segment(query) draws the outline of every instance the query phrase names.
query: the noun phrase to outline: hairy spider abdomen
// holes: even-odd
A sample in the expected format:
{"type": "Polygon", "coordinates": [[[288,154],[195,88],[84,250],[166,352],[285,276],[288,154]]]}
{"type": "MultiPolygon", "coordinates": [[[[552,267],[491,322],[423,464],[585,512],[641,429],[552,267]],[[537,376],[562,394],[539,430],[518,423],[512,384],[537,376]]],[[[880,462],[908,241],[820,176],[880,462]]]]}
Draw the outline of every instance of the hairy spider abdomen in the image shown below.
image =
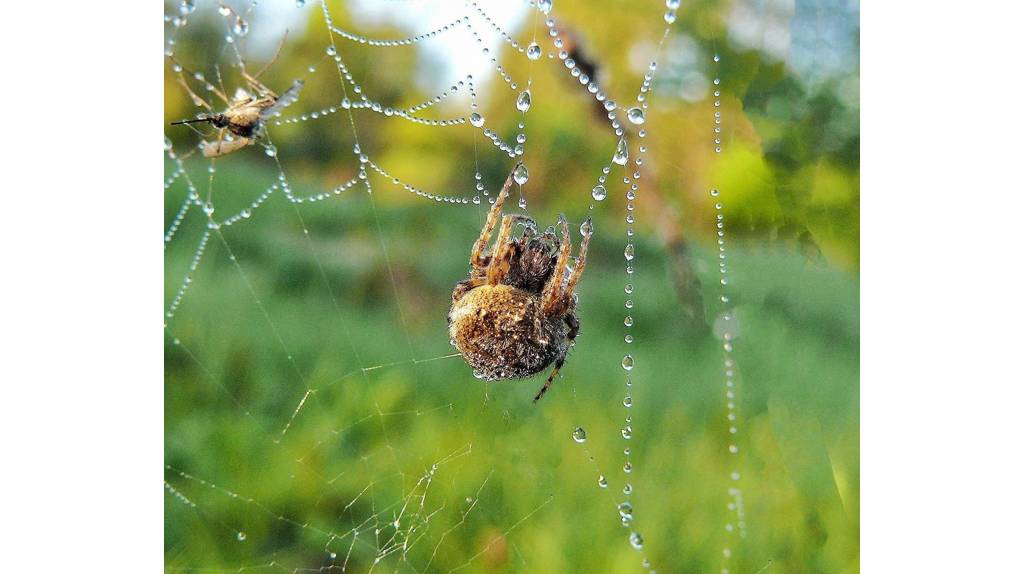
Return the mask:
{"type": "Polygon", "coordinates": [[[543,316],[540,297],[509,285],[500,284],[476,286],[453,302],[448,318],[451,339],[472,369],[477,377],[489,380],[529,377],[545,369],[557,358],[565,354],[568,345],[567,336],[569,327],[564,317],[543,316]]]}

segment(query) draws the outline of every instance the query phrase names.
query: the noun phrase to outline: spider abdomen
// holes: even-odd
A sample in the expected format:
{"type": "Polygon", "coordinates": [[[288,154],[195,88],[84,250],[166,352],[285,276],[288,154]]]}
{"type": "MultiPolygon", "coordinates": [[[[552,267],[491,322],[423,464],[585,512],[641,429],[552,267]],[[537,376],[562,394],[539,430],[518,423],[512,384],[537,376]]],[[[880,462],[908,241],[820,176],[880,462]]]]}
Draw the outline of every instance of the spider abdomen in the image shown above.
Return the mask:
{"type": "Polygon", "coordinates": [[[479,286],[470,290],[454,302],[449,313],[449,326],[451,339],[478,378],[492,380],[529,377],[545,369],[566,350],[568,326],[562,317],[544,317],[539,296],[509,285],[500,284],[479,286]]]}

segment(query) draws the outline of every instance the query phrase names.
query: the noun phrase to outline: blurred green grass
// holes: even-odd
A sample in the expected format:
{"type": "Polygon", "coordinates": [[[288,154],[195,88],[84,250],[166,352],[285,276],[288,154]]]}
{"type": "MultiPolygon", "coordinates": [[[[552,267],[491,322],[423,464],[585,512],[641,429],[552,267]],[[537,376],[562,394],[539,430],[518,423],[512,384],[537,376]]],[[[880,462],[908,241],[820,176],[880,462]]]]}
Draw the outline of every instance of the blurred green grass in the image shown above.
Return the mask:
{"type": "MultiPolygon", "coordinates": [[[[415,543],[384,558],[376,567],[394,571],[448,571],[469,562],[463,572],[642,572],[640,554],[631,548],[615,507],[622,500],[624,447],[633,449],[634,526],[645,538],[645,550],[658,572],[719,571],[725,546],[733,548],[732,572],[821,572],[857,572],[859,537],[858,277],[787,248],[729,242],[730,289],[739,326],[734,355],[738,365],[739,455],[729,455],[721,345],[713,330],[692,330],[681,315],[670,257],[661,241],[647,232],[636,236],[633,344],[623,343],[624,226],[610,206],[598,205],[592,255],[579,290],[582,332],[559,381],[537,406],[530,401],[543,379],[486,384],[475,379],[448,342],[445,319],[452,286],[465,275],[469,250],[487,206],[454,207],[426,202],[393,203],[386,197],[403,192],[376,179],[374,202],[360,186],[322,203],[291,205],[278,194],[241,223],[220,230],[236,261],[215,233],[179,311],[169,320],[165,354],[165,453],[168,483],[196,504],[196,509],[167,498],[165,543],[167,567],[236,569],[273,562],[289,570],[347,565],[349,572],[369,570],[403,503],[419,510],[422,477],[437,465],[421,504],[431,519],[414,531],[415,543]],[[626,351],[635,356],[631,441],[622,439],[624,374],[619,364],[626,351]],[[727,488],[743,487],[747,538],[724,530],[729,519],[727,488]],[[589,439],[581,446],[569,437],[576,425],[585,428],[589,439]],[[183,477],[177,470],[204,479],[216,488],[183,477]],[[601,472],[611,481],[607,490],[596,485],[601,472]],[[360,526],[360,537],[335,538],[360,526]]],[[[240,156],[222,160],[216,179],[217,219],[239,210],[276,177],[240,156]]],[[[202,213],[192,213],[166,250],[165,309],[178,287],[206,224],[202,213]]],[[[711,320],[718,316],[717,256],[698,242],[689,246],[711,320]]],[[[179,184],[166,194],[166,219],[170,222],[186,192],[179,184]]],[[[541,204],[533,214],[544,225],[554,222],[553,206],[541,204]]],[[[204,163],[189,163],[192,173],[203,173],[204,163]]],[[[293,181],[298,195],[315,191],[293,181]]],[[[577,224],[584,212],[568,212],[577,224]]]]}

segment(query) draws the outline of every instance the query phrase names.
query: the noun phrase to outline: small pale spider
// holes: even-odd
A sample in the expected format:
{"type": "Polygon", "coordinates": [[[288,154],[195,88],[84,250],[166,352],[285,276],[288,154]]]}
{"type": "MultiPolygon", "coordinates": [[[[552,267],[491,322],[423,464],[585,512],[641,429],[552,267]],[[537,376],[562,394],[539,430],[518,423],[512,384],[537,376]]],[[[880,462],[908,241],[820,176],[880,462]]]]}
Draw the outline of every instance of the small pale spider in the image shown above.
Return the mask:
{"type": "Polygon", "coordinates": [[[239,88],[230,101],[222,88],[218,89],[210,83],[207,87],[229,106],[222,112],[215,112],[211,105],[192,90],[181,71],[182,67],[176,61],[178,82],[183,86],[195,104],[204,108],[209,112],[194,119],[175,121],[170,125],[177,125],[208,122],[220,130],[217,142],[202,141],[202,152],[205,157],[217,157],[231,153],[254,143],[264,134],[264,121],[279,114],[283,109],[297,100],[299,92],[304,84],[302,80],[296,80],[280,97],[257,79],[276,61],[277,53],[273,60],[253,77],[245,69],[244,64],[240,64],[241,74],[249,87],[249,91],[239,88]],[[226,132],[230,132],[232,138],[225,140],[226,132]]]}
{"type": "Polygon", "coordinates": [[[554,362],[554,369],[534,399],[535,403],[545,394],[564,363],[568,352],[579,332],[580,323],[575,314],[576,304],[575,288],[585,268],[587,248],[592,232],[592,224],[589,218],[581,225],[582,238],[575,268],[570,267],[570,244],[569,228],[564,215],[559,217],[560,238],[556,236],[553,227],[536,237],[536,223],[526,215],[500,213],[514,179],[510,174],[489,212],[482,230],[471,251],[469,278],[455,284],[448,320],[451,340],[479,379],[494,380],[529,377],[542,371],[554,362]],[[493,251],[484,253],[499,217],[501,224],[493,251]],[[516,223],[524,224],[525,230],[518,239],[511,234],[516,223]]]}

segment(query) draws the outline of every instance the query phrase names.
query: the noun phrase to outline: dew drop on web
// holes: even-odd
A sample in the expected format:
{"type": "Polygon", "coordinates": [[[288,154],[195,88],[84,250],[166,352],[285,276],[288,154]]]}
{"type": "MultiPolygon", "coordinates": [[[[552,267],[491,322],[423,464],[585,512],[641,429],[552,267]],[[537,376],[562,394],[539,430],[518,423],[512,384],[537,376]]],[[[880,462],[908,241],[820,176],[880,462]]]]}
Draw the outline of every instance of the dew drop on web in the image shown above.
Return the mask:
{"type": "Polygon", "coordinates": [[[526,183],[529,178],[529,174],[525,164],[519,164],[514,170],[513,175],[513,179],[517,184],[522,185],[526,183]]]}
{"type": "Polygon", "coordinates": [[[575,442],[579,443],[583,443],[587,440],[587,435],[585,431],[582,427],[576,427],[572,433],[572,437],[575,442]]]}
{"type": "Polygon", "coordinates": [[[519,111],[523,112],[527,112],[530,108],[532,103],[532,95],[530,90],[524,90],[518,97],[516,101],[516,107],[519,111]]]}

